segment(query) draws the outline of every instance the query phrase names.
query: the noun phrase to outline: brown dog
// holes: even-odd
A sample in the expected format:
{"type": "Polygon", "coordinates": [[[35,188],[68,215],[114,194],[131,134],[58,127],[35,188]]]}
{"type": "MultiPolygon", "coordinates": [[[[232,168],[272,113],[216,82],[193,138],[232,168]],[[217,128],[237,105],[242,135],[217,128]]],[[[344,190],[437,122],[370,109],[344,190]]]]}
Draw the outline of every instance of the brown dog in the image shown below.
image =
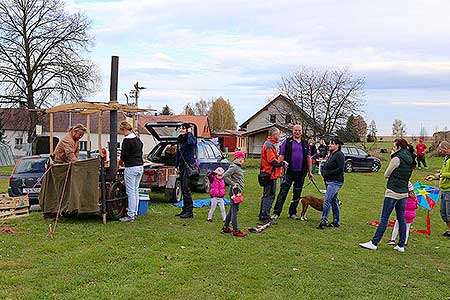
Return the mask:
{"type": "Polygon", "coordinates": [[[306,196],[300,197],[299,201],[300,200],[302,204],[302,209],[300,217],[300,220],[305,221],[307,221],[306,214],[306,212],[309,206],[310,206],[319,211],[323,211],[323,206],[324,198],[319,198],[312,196],[308,195],[306,196]]]}

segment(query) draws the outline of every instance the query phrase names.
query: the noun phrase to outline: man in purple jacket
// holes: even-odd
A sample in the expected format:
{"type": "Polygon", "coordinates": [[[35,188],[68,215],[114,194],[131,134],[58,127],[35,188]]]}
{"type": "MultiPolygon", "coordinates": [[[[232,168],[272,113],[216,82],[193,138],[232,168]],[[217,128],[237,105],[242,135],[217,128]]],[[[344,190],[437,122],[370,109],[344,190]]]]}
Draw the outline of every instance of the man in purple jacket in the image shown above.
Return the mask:
{"type": "Polygon", "coordinates": [[[271,218],[276,219],[281,215],[282,209],[288,193],[291,187],[294,182],[293,199],[289,208],[289,217],[293,219],[300,219],[297,215],[298,200],[300,198],[306,174],[308,174],[309,178],[312,178],[310,146],[306,140],[302,138],[302,128],[300,124],[294,125],[292,130],[293,136],[284,140],[280,147],[280,159],[288,162],[288,166],[281,183],[280,192],[277,198],[273,214],[271,218]]]}

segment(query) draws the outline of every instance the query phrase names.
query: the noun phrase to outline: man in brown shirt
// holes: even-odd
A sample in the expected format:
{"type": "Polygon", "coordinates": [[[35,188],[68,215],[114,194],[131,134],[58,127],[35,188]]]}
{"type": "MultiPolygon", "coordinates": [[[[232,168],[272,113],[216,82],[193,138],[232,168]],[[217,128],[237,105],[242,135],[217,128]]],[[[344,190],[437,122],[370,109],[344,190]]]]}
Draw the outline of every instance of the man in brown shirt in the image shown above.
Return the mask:
{"type": "Polygon", "coordinates": [[[74,162],[78,160],[79,148],[79,141],[83,136],[87,129],[81,124],[77,124],[77,125],[69,129],[69,131],[62,140],[59,141],[55,149],[54,154],[54,163],[65,163],[74,162]]]}

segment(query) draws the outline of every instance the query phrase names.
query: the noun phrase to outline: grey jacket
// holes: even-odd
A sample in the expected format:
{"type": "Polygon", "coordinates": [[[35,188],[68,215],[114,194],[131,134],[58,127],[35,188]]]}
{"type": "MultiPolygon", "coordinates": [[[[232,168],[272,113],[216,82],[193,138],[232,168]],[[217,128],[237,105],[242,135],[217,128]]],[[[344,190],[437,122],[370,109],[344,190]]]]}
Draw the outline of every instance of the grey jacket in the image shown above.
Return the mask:
{"type": "Polygon", "coordinates": [[[244,173],[241,166],[237,164],[233,163],[232,163],[228,169],[223,175],[223,178],[226,184],[231,186],[232,187],[237,184],[238,189],[243,192],[244,186],[244,173]]]}

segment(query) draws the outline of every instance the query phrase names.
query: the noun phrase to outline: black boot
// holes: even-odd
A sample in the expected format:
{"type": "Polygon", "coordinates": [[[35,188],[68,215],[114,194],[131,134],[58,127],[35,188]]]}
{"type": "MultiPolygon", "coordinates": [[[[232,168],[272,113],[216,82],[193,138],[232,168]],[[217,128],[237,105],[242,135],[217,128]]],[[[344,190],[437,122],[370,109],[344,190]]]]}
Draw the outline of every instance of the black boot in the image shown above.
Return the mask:
{"type": "Polygon", "coordinates": [[[182,214],[178,217],[183,218],[193,218],[194,216],[192,212],[186,212],[182,214]]]}
{"type": "Polygon", "coordinates": [[[183,209],[181,209],[183,210],[179,213],[175,215],[175,217],[179,217],[187,212],[183,209]]]}

